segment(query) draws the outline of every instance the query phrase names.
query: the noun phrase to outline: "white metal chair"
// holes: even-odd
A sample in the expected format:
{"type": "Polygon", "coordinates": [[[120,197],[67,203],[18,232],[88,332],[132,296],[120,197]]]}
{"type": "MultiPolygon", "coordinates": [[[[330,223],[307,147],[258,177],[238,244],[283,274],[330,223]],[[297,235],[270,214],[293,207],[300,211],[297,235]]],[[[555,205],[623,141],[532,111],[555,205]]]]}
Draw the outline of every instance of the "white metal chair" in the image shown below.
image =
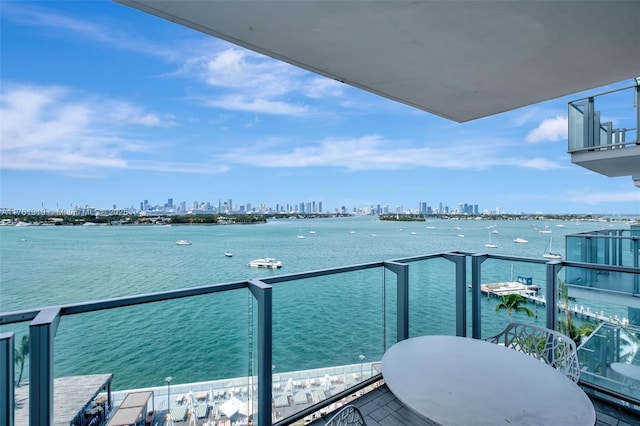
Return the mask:
{"type": "Polygon", "coordinates": [[[357,407],[351,405],[347,405],[340,409],[324,426],[347,426],[366,425],[364,418],[362,414],[357,407]]]}
{"type": "Polygon", "coordinates": [[[527,354],[542,361],[560,371],[577,384],[580,378],[580,368],[577,350],[575,343],[571,338],[557,331],[534,325],[512,322],[500,333],[485,340],[493,343],[500,344],[527,354]]]}

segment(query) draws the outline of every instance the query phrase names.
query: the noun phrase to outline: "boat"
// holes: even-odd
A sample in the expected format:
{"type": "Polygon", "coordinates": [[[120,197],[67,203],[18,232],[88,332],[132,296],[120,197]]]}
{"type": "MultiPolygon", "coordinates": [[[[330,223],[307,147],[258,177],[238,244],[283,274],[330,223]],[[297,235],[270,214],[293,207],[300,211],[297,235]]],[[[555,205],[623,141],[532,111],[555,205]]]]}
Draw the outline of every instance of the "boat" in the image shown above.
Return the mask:
{"type": "Polygon", "coordinates": [[[549,243],[548,247],[548,251],[546,251],[543,253],[543,257],[545,258],[552,259],[562,259],[562,255],[557,253],[554,253],[552,250],[552,239],[551,237],[549,243]]]}
{"type": "Polygon", "coordinates": [[[233,257],[233,254],[231,252],[227,251],[225,253],[226,258],[227,257],[233,257]]]}
{"type": "Polygon", "coordinates": [[[513,242],[518,243],[528,243],[528,240],[527,240],[523,238],[519,237],[515,239],[514,238],[513,242]]]}
{"type": "MultiPolygon", "coordinates": [[[[501,297],[510,294],[518,294],[524,297],[536,296],[539,292],[541,288],[539,285],[534,285],[531,277],[518,276],[516,280],[511,279],[511,281],[485,284],[481,284],[481,293],[488,295],[486,297],[493,296],[501,297]]],[[[469,285],[470,289],[471,285],[469,285]]]]}
{"type": "Polygon", "coordinates": [[[251,267],[260,268],[267,268],[274,269],[281,268],[282,266],[282,262],[278,261],[274,258],[263,258],[261,259],[257,259],[250,261],[248,265],[251,267]]]}
{"type": "Polygon", "coordinates": [[[542,234],[550,234],[553,232],[549,229],[548,225],[547,227],[546,225],[544,229],[539,231],[542,234]]]}
{"type": "Polygon", "coordinates": [[[303,239],[307,238],[302,234],[302,231],[300,227],[299,234],[297,236],[298,239],[303,239]]]}
{"type": "Polygon", "coordinates": [[[180,240],[176,242],[176,245],[191,245],[192,243],[191,241],[187,240],[180,240]]]}
{"type": "Polygon", "coordinates": [[[309,230],[309,234],[316,234],[316,231],[311,230],[310,232],[309,230]]]}
{"type": "Polygon", "coordinates": [[[492,243],[491,234],[490,232],[489,235],[489,242],[486,244],[485,245],[486,248],[497,248],[498,246],[496,244],[492,243]]]}

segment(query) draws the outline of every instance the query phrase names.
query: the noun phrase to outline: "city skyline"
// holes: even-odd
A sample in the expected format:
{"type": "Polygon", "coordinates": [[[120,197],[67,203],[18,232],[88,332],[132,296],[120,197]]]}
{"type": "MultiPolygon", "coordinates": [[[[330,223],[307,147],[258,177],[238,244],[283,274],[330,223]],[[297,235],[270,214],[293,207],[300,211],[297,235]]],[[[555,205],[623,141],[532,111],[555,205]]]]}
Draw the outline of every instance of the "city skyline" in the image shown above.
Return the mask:
{"type": "MultiPolygon", "coordinates": [[[[181,200],[234,199],[257,206],[321,200],[327,211],[343,206],[357,209],[379,204],[415,209],[421,201],[436,206],[441,200],[452,209],[462,200],[477,200],[485,209],[519,213],[640,213],[640,193],[629,177],[609,178],[571,164],[567,149],[567,102],[585,95],[575,94],[460,125],[297,68],[107,0],[87,2],[1,1],[0,135],[0,208],[35,209],[87,205],[103,208],[135,206],[140,200],[163,200],[176,193],[181,200]]],[[[630,85],[627,80],[605,88],[630,85]]]]}
{"type": "Polygon", "coordinates": [[[122,206],[114,204],[109,207],[92,206],[88,204],[70,205],[66,208],[56,203],[55,209],[42,204],[39,209],[11,208],[0,206],[0,214],[42,214],[46,215],[59,214],[92,214],[96,212],[116,214],[130,213],[139,214],[223,214],[252,213],[261,214],[270,213],[330,214],[337,213],[375,214],[418,214],[422,215],[441,214],[465,214],[469,215],[492,214],[524,214],[537,212],[504,212],[498,207],[494,209],[485,208],[481,209],[478,203],[458,203],[452,207],[448,204],[441,202],[431,204],[425,201],[417,202],[415,206],[391,206],[387,203],[377,203],[366,206],[336,206],[327,208],[321,200],[303,201],[295,203],[277,203],[273,205],[245,203],[237,203],[230,199],[218,199],[216,203],[204,200],[195,200],[190,203],[183,201],[174,202],[174,198],[169,197],[166,203],[156,203],[147,199],[140,201],[138,205],[122,206]]]}

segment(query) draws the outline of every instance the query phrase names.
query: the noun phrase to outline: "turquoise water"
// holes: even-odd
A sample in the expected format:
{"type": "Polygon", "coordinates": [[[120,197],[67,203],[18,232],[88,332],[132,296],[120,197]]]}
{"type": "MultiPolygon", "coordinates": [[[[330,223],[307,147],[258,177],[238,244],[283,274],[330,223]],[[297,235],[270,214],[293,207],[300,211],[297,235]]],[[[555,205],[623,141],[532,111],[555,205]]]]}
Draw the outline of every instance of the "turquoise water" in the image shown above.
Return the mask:
{"type": "MultiPolygon", "coordinates": [[[[272,221],[262,225],[196,226],[170,226],[0,227],[0,312],[5,312],[205,285],[449,251],[488,252],[541,259],[550,236],[539,232],[547,224],[553,233],[554,251],[564,252],[564,234],[595,229],[599,225],[538,221],[471,221],[383,222],[371,217],[272,221]],[[272,256],[283,262],[283,268],[276,271],[248,268],[249,260],[272,256]],[[486,249],[491,224],[500,232],[491,236],[498,249],[486,249]],[[191,246],[179,246],[174,243],[181,239],[191,240],[191,246]],[[528,244],[512,243],[517,236],[529,240],[528,244]],[[225,250],[234,254],[225,258],[225,250]]],[[[246,289],[236,291],[62,318],[55,342],[55,376],[113,372],[115,389],[162,385],[165,376],[175,376],[175,384],[247,375],[250,370],[248,347],[256,329],[249,327],[249,311],[257,312],[246,289]]],[[[395,336],[393,320],[394,275],[377,269],[277,284],[273,290],[274,320],[274,372],[356,363],[363,353],[367,361],[378,360],[395,336]]],[[[443,259],[411,263],[411,333],[455,333],[453,265],[443,259]]],[[[544,265],[512,265],[505,262],[487,261],[483,266],[483,281],[507,281],[511,274],[532,276],[539,285],[544,278],[544,265]]],[[[25,334],[27,323],[3,328],[25,334]]],[[[496,317],[489,308],[482,325],[496,317]]],[[[506,319],[504,315],[494,321],[497,328],[506,319]]]]}

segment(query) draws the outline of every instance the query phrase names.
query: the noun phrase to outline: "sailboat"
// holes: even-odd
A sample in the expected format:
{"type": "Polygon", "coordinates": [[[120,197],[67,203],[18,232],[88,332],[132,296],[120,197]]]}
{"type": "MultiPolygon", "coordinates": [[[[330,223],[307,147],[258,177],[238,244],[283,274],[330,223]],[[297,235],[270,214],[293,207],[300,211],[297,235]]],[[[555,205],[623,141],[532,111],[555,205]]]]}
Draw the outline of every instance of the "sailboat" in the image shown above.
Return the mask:
{"type": "Polygon", "coordinates": [[[493,233],[489,233],[489,243],[485,244],[485,247],[490,248],[497,248],[498,246],[496,244],[492,243],[491,234],[493,233]]]}
{"type": "Polygon", "coordinates": [[[559,254],[552,251],[552,239],[551,237],[549,243],[548,247],[548,251],[544,251],[546,252],[542,254],[544,258],[553,259],[561,259],[562,257],[563,256],[559,254]]]}

